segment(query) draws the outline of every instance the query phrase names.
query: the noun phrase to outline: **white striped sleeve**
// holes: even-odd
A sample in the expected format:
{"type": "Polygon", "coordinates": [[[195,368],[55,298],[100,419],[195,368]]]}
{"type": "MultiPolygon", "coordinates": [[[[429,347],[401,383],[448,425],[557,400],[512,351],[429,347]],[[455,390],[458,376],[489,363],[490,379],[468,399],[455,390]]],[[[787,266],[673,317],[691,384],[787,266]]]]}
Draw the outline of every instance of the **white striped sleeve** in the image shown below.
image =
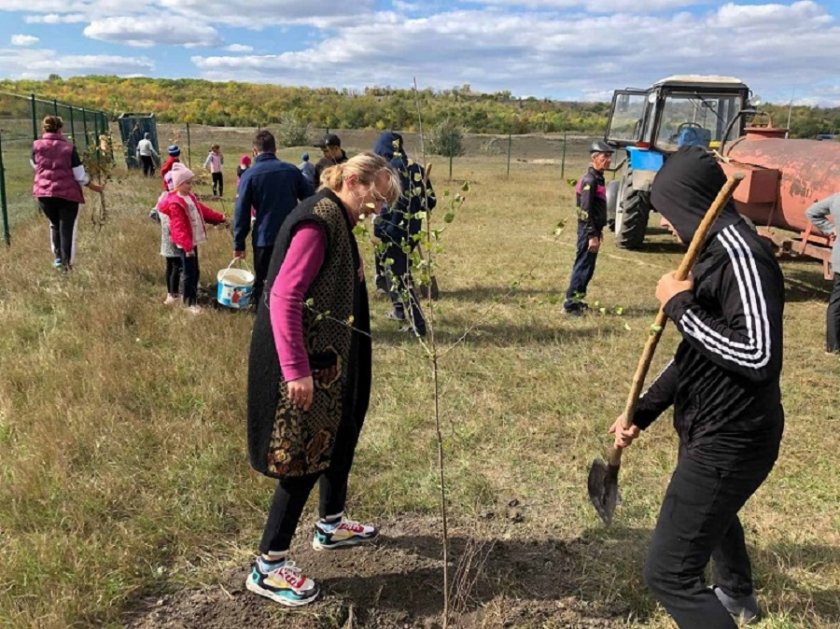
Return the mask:
{"type": "Polygon", "coordinates": [[[767,304],[761,279],[754,256],[742,235],[738,233],[734,225],[721,230],[717,237],[729,256],[737,290],[733,294],[727,304],[722,304],[729,312],[726,317],[735,328],[720,321],[709,321],[709,317],[700,312],[697,306],[689,306],[679,319],[680,326],[687,336],[694,339],[711,354],[719,357],[724,361],[749,370],[761,370],[769,364],[771,355],[771,338],[767,304]]]}

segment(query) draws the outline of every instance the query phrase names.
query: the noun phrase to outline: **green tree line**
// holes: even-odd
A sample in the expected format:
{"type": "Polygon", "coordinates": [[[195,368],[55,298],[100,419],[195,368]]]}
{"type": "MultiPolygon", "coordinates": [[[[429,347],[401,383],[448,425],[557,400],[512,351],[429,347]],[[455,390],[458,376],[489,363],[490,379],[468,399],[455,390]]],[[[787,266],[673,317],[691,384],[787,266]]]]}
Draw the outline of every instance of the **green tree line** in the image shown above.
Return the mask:
{"type": "MultiPolygon", "coordinates": [[[[413,90],[374,86],[363,90],[299,87],[233,82],[213,82],[197,79],[120,78],[113,76],[88,76],[65,79],[53,74],[47,81],[0,81],[0,90],[58,100],[80,106],[105,110],[115,117],[124,112],[154,112],[160,122],[187,122],[218,126],[258,126],[276,124],[288,116],[316,128],[363,128],[416,130],[417,109],[413,90]]],[[[532,98],[516,98],[508,91],[481,94],[464,85],[446,90],[421,89],[418,95],[424,123],[429,126],[447,122],[474,133],[579,132],[595,134],[604,132],[610,103],[560,101],[532,98]]],[[[771,113],[775,126],[785,126],[789,113],[793,137],[812,137],[819,133],[840,132],[840,107],[828,108],[779,105],[768,104],[760,108],[771,113]]]]}

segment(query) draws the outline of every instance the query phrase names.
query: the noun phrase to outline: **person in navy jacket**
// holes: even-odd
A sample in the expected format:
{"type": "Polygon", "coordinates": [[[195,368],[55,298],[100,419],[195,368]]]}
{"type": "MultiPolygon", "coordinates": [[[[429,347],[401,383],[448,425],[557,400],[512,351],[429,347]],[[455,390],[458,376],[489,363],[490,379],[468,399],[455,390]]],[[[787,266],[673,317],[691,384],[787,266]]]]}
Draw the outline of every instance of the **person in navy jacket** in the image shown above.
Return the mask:
{"type": "Polygon", "coordinates": [[[300,201],[312,195],[314,190],[298,168],[293,164],[279,160],[276,156],[276,140],[268,130],[260,130],[254,138],[254,150],[256,157],[251,167],[244,171],[239,183],[239,192],[236,201],[234,219],[234,258],[245,258],[245,241],[251,229],[251,207],[255,209],[252,238],[255,276],[252,298],[255,308],[259,306],[276,238],[285,219],[300,201]]]}
{"type": "Polygon", "coordinates": [[[564,312],[571,315],[580,315],[588,308],[585,299],[588,285],[594,274],[597,257],[603,237],[603,230],[607,221],[606,198],[604,172],[610,165],[614,150],[608,143],[598,140],[591,145],[591,164],[587,171],[581,178],[576,187],[576,196],[578,212],[578,220],[576,254],[571,277],[564,304],[564,312]]]}

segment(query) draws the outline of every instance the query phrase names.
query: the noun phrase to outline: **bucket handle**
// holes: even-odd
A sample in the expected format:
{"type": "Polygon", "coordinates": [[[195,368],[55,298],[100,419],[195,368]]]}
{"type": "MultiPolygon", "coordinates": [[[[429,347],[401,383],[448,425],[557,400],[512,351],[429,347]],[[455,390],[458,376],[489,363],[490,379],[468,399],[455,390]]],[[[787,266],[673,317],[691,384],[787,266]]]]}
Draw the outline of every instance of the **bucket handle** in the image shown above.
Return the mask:
{"type": "Polygon", "coordinates": [[[244,258],[234,257],[228,265],[225,270],[228,270],[232,268],[234,264],[239,263],[239,265],[243,267],[250,272],[253,272],[251,265],[246,262],[244,258]]]}

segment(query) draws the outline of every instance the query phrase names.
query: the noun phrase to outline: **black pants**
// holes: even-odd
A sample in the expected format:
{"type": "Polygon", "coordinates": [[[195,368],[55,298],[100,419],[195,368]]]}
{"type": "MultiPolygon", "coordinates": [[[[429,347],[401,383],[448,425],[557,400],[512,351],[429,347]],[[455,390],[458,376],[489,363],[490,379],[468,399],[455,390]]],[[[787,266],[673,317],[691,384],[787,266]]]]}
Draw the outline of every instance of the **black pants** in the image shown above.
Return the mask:
{"type": "Polygon", "coordinates": [[[730,596],[741,597],[753,593],[751,567],[744,540],[744,533],[737,513],[766,478],[773,466],[778,452],[778,445],[767,445],[760,448],[759,457],[741,465],[736,471],[723,471],[682,454],[666,492],[651,543],[644,571],[645,582],[681,629],[736,629],[737,625],[702,578],[710,558],[714,559],[714,583],[730,596]]]}
{"type": "Polygon", "coordinates": [[[426,331],[426,324],[417,293],[414,289],[411,273],[409,254],[405,253],[399,245],[389,245],[383,257],[392,261],[389,274],[386,269],[387,288],[392,305],[395,314],[403,317],[410,316],[410,321],[418,334],[425,335],[426,331]]]}
{"type": "Polygon", "coordinates": [[[827,312],[827,333],[826,337],[827,351],[834,352],[840,352],[840,273],[835,272],[833,287],[829,300],[827,312]]]}
{"type": "Polygon", "coordinates": [[[179,250],[182,267],[181,280],[183,291],[183,301],[186,306],[197,305],[197,292],[200,274],[197,248],[193,248],[193,256],[187,256],[185,250],[179,250]]]}
{"type": "Polygon", "coordinates": [[[213,194],[220,197],[223,196],[223,190],[224,186],[223,179],[223,172],[213,172],[212,176],[213,194]]]}
{"type": "Polygon", "coordinates": [[[573,267],[569,286],[566,292],[566,299],[564,303],[564,309],[569,311],[582,309],[581,303],[586,294],[588,285],[594,274],[598,252],[590,252],[588,243],[589,237],[587,233],[586,224],[579,222],[577,236],[576,256],[573,267]]]}
{"type": "Polygon", "coordinates": [[[168,256],[165,258],[166,262],[166,268],[165,275],[168,295],[176,295],[180,294],[180,284],[183,267],[181,257],[172,257],[168,256]]]}
{"type": "Polygon", "coordinates": [[[284,551],[288,550],[309,495],[316,482],[318,482],[320,493],[319,512],[321,518],[342,513],[345,508],[349,475],[362,425],[364,420],[344,417],[339,428],[330,466],[324,473],[280,480],[275,491],[259,549],[263,553],[284,551]]]}
{"type": "Polygon", "coordinates": [[[141,155],[140,157],[144,176],[149,177],[153,176],[155,168],[154,163],[152,156],[141,155]]]}
{"type": "Polygon", "coordinates": [[[71,267],[75,260],[75,246],[76,224],[79,208],[78,203],[59,198],[41,197],[38,201],[39,206],[49,220],[50,224],[51,246],[56,259],[60,259],[62,266],[71,267]]]}
{"type": "Polygon", "coordinates": [[[259,306],[262,296],[271,258],[273,253],[273,246],[267,247],[253,247],[254,271],[255,278],[252,293],[251,301],[255,309],[259,306]]]}

